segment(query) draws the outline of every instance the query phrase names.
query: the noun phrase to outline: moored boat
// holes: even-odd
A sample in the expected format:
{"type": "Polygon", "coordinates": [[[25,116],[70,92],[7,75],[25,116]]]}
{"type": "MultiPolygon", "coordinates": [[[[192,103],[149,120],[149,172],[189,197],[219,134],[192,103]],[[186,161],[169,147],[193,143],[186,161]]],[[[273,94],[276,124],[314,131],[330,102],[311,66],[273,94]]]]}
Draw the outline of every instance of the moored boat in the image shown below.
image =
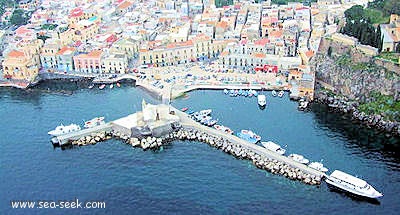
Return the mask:
{"type": "Polygon", "coordinates": [[[303,156],[304,155],[294,154],[290,154],[288,157],[297,162],[304,164],[308,164],[309,162],[310,161],[303,156]]]}
{"type": "Polygon", "coordinates": [[[92,89],[94,87],[93,83],[92,85],[88,86],[88,89],[92,89]]]}
{"type": "Polygon", "coordinates": [[[61,124],[61,125],[56,127],[55,129],[48,132],[48,134],[54,136],[58,136],[69,133],[81,130],[81,128],[80,126],[76,124],[72,124],[68,125],[65,126],[61,124]]]}
{"type": "Polygon", "coordinates": [[[375,199],[383,196],[383,194],[379,192],[365,181],[363,180],[343,172],[338,170],[334,170],[332,174],[328,176],[325,180],[328,185],[332,186],[341,190],[343,190],[362,197],[366,197],[368,198],[375,199]]]}
{"type": "Polygon", "coordinates": [[[213,127],[218,130],[222,131],[229,134],[233,134],[233,131],[229,128],[225,126],[221,125],[214,125],[213,127]]]}
{"type": "Polygon", "coordinates": [[[260,93],[257,97],[258,102],[259,106],[264,107],[266,106],[266,96],[261,94],[260,93]]]}
{"type": "Polygon", "coordinates": [[[277,95],[277,93],[274,89],[271,93],[273,97],[276,97],[277,95]]]}
{"type": "Polygon", "coordinates": [[[283,90],[279,91],[278,96],[278,97],[282,98],[284,94],[284,91],[283,90]]]}
{"type": "Polygon", "coordinates": [[[328,168],[324,167],[324,165],[320,162],[311,162],[308,166],[311,168],[315,169],[322,172],[327,172],[328,170],[328,168]]]}
{"type": "Polygon", "coordinates": [[[229,94],[229,91],[226,89],[224,89],[223,93],[224,91],[224,94],[229,94]]]}
{"type": "Polygon", "coordinates": [[[283,155],[286,151],[285,149],[281,148],[281,146],[271,141],[266,141],[268,142],[261,142],[262,145],[267,149],[276,153],[277,153],[281,155],[283,155]]]}
{"type": "Polygon", "coordinates": [[[105,124],[104,119],[104,117],[96,117],[90,120],[86,121],[85,120],[84,127],[85,128],[90,128],[104,124],[105,124]]]}
{"type": "Polygon", "coordinates": [[[185,107],[181,109],[181,111],[186,112],[188,109],[188,107],[185,107]]]}
{"type": "Polygon", "coordinates": [[[111,89],[115,86],[113,84],[110,84],[109,88],[111,89]]]}
{"type": "Polygon", "coordinates": [[[202,115],[210,115],[212,111],[211,109],[207,109],[199,111],[199,114],[202,115]]]}
{"type": "Polygon", "coordinates": [[[106,85],[104,84],[103,84],[99,86],[99,89],[104,89],[106,85]]]}
{"type": "Polygon", "coordinates": [[[238,138],[239,136],[240,138],[252,143],[256,143],[261,140],[261,137],[252,131],[250,130],[240,130],[242,131],[237,133],[238,138]]]}
{"type": "Polygon", "coordinates": [[[118,82],[116,83],[117,87],[121,87],[121,84],[118,82]]]}

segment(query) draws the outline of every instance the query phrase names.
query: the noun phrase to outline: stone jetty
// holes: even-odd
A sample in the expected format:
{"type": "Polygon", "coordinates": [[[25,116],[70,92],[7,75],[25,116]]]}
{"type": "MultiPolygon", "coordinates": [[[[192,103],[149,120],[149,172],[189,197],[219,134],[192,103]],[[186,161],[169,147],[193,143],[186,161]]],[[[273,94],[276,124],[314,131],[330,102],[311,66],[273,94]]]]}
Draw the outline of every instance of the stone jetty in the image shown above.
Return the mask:
{"type": "Polygon", "coordinates": [[[168,144],[172,141],[176,140],[197,141],[206,143],[210,146],[229,154],[239,159],[250,160],[257,168],[265,170],[273,174],[279,174],[293,180],[297,180],[310,185],[319,185],[322,179],[321,177],[307,173],[298,168],[296,168],[275,159],[271,159],[241,145],[230,141],[222,137],[213,136],[208,133],[194,129],[186,129],[182,128],[165,136],[156,138],[151,136],[140,138],[134,137],[130,137],[121,133],[113,131],[109,132],[100,132],[92,134],[70,142],[74,146],[79,146],[94,145],[100,142],[114,138],[134,147],[139,147],[145,150],[155,150],[159,148],[163,145],[168,144]]]}

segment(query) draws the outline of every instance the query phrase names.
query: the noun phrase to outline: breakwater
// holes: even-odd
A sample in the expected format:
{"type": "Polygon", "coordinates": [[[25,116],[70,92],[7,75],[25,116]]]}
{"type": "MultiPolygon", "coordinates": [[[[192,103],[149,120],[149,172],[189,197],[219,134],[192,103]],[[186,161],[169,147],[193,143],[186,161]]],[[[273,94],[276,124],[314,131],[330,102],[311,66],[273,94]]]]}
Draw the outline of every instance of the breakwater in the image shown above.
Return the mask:
{"type": "Polygon", "coordinates": [[[166,144],[170,144],[171,142],[176,140],[189,141],[197,141],[206,143],[210,146],[222,151],[233,156],[238,159],[249,160],[258,168],[265,170],[273,174],[281,175],[290,179],[300,181],[306,184],[313,185],[318,185],[321,183],[322,177],[317,175],[311,174],[303,171],[299,168],[294,167],[281,161],[268,157],[258,152],[245,147],[240,144],[232,142],[222,137],[217,137],[206,132],[195,129],[182,128],[165,136],[157,138],[155,137],[146,137],[140,138],[134,137],[130,137],[121,133],[113,131],[109,132],[99,132],[86,136],[82,137],[77,140],[70,141],[70,144],[77,146],[94,145],[100,142],[115,138],[133,147],[139,147],[145,150],[155,150],[166,144]]]}
{"type": "Polygon", "coordinates": [[[316,95],[316,102],[327,105],[333,111],[345,114],[350,114],[352,119],[353,120],[369,127],[375,128],[379,130],[383,131],[391,135],[400,136],[400,123],[387,120],[386,121],[381,114],[377,114],[369,115],[363,112],[358,110],[359,102],[349,100],[346,96],[330,95],[325,91],[320,91],[320,89],[316,95]]]}

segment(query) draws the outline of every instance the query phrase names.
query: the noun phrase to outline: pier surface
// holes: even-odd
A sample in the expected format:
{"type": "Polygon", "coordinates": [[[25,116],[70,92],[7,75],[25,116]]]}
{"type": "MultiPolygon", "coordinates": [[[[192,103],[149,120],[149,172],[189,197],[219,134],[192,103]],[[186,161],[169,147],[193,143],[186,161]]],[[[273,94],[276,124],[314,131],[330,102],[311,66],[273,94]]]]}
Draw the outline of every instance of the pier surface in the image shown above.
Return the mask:
{"type": "Polygon", "coordinates": [[[59,135],[61,136],[56,137],[56,139],[60,146],[61,146],[69,142],[70,141],[79,139],[79,138],[88,136],[94,133],[103,132],[110,132],[112,129],[112,127],[110,123],[108,123],[94,127],[86,129],[83,129],[76,132],[68,133],[64,135],[59,135]]]}
{"type": "Polygon", "coordinates": [[[321,177],[321,178],[327,176],[322,172],[318,171],[305,165],[295,161],[287,157],[273,152],[263,147],[246,141],[234,135],[228,134],[224,132],[202,125],[197,122],[193,120],[185,113],[177,109],[174,109],[175,113],[180,117],[182,127],[192,129],[200,130],[216,137],[221,137],[231,142],[236,144],[240,144],[241,146],[268,158],[275,159],[295,168],[297,168],[309,174],[321,177]]]}

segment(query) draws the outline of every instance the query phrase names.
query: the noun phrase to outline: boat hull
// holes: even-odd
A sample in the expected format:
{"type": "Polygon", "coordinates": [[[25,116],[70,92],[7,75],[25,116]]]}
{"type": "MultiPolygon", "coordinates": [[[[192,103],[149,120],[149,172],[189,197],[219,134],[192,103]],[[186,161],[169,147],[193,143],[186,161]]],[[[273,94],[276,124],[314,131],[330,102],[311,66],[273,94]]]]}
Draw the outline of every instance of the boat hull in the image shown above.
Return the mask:
{"type": "Polygon", "coordinates": [[[338,185],[338,184],[332,181],[328,178],[325,180],[327,184],[330,189],[346,193],[347,194],[349,194],[354,197],[365,199],[375,200],[382,196],[374,196],[368,195],[364,193],[358,192],[354,190],[350,189],[347,189],[346,187],[338,185]]]}

